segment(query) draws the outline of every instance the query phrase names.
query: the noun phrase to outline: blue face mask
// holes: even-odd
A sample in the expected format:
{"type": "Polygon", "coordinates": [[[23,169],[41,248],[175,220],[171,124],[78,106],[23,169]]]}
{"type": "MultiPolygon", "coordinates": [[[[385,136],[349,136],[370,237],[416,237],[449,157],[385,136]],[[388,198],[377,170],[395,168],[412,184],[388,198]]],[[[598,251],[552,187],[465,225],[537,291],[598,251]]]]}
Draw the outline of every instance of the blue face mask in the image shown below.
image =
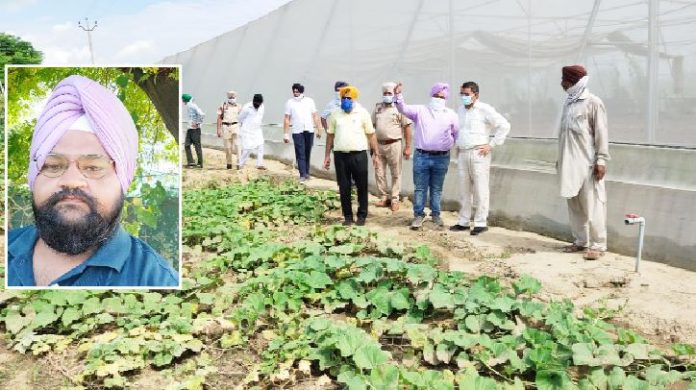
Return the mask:
{"type": "Polygon", "coordinates": [[[389,104],[393,103],[394,96],[392,95],[384,95],[383,98],[383,102],[387,104],[389,104]]]}
{"type": "Polygon", "coordinates": [[[353,104],[352,100],[343,98],[341,101],[341,109],[345,112],[349,112],[352,110],[353,104]]]}
{"type": "Polygon", "coordinates": [[[465,95],[461,95],[460,97],[463,105],[467,106],[471,104],[472,104],[472,97],[470,96],[465,95]]]}

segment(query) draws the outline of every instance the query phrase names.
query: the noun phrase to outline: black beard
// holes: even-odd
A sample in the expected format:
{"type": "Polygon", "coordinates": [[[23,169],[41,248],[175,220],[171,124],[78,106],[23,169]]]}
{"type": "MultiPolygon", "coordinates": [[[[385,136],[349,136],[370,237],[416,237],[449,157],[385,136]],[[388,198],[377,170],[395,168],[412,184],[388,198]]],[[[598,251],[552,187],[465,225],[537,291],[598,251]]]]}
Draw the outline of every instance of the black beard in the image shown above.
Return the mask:
{"type": "Polygon", "coordinates": [[[120,199],[108,215],[103,216],[97,211],[96,200],[79,189],[65,189],[53,194],[42,206],[38,207],[32,198],[32,205],[36,227],[41,238],[49,247],[58,252],[70,255],[77,255],[83,253],[91,248],[95,248],[101,246],[112,236],[118,225],[125,195],[121,194],[120,199]],[[77,197],[89,206],[90,212],[85,216],[73,221],[66,220],[56,208],[56,204],[68,196],[77,197]]]}

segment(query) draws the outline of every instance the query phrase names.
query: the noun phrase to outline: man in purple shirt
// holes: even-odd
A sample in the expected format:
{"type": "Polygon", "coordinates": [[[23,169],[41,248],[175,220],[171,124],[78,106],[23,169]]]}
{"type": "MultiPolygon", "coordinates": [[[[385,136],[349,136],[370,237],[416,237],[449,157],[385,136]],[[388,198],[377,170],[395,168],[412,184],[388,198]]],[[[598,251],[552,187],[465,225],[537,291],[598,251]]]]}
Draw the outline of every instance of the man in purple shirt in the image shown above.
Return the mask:
{"type": "Polygon", "coordinates": [[[415,151],[413,159],[414,197],[414,218],[411,224],[411,229],[421,229],[423,222],[426,196],[429,188],[429,197],[432,221],[439,227],[445,226],[440,216],[441,211],[440,206],[442,190],[445,176],[448,170],[450,161],[450,150],[454,145],[459,130],[458,123],[458,117],[455,111],[445,106],[449,91],[448,84],[440,82],[432,86],[430,94],[431,98],[429,105],[406,105],[402,95],[402,83],[398,83],[394,90],[396,108],[403,114],[414,122],[414,139],[415,151]]]}

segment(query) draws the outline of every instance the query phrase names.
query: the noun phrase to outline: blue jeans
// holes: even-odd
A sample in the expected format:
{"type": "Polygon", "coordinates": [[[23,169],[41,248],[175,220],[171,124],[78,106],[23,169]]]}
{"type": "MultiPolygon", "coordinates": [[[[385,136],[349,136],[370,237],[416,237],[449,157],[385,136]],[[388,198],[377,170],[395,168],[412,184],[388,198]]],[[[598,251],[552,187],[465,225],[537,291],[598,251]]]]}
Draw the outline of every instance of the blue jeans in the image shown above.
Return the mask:
{"type": "Polygon", "coordinates": [[[298,134],[292,134],[297,164],[300,177],[309,178],[311,149],[312,149],[314,138],[314,133],[312,132],[305,131],[298,134]]]}
{"type": "Polygon", "coordinates": [[[431,211],[431,216],[435,217],[440,215],[441,211],[440,205],[443,186],[445,177],[449,167],[450,159],[449,153],[441,155],[432,155],[417,151],[416,150],[413,161],[413,176],[415,189],[413,206],[414,210],[414,216],[425,216],[424,212],[426,196],[429,188],[429,204],[431,211]]]}

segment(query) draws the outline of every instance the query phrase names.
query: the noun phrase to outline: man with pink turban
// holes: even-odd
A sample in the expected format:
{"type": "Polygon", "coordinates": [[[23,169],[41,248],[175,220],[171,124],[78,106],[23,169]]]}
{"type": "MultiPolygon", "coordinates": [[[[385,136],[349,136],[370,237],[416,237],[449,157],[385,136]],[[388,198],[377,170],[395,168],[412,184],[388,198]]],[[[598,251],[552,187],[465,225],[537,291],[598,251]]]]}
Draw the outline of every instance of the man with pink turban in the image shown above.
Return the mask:
{"type": "Polygon", "coordinates": [[[178,274],[165,260],[143,241],[126,233],[119,223],[125,196],[135,174],[138,151],[138,134],[130,114],[122,103],[113,93],[91,79],[74,75],[62,80],[54,89],[36,124],[30,148],[28,182],[31,191],[35,225],[10,230],[8,238],[8,286],[178,286],[178,274]]]}
{"type": "Polygon", "coordinates": [[[574,239],[572,244],[563,249],[568,253],[585,251],[584,258],[588,260],[595,260],[604,254],[607,249],[605,173],[607,161],[610,159],[608,147],[608,131],[606,109],[601,99],[591,93],[587,87],[588,81],[587,71],[581,64],[562,67],[562,80],[561,85],[567,94],[563,107],[560,127],[557,169],[560,181],[560,195],[567,199],[571,228],[574,239]]]}
{"type": "Polygon", "coordinates": [[[441,212],[440,201],[445,177],[449,168],[450,158],[450,150],[455,143],[459,129],[457,112],[445,106],[449,93],[449,84],[439,82],[432,86],[430,93],[431,100],[428,105],[407,105],[404,101],[402,94],[402,84],[398,83],[394,89],[396,109],[414,122],[414,141],[415,151],[413,159],[414,201],[413,199],[414,217],[411,223],[411,229],[421,229],[425,215],[425,206],[426,194],[429,198],[432,221],[437,227],[443,227],[444,223],[440,216],[441,212]]]}

